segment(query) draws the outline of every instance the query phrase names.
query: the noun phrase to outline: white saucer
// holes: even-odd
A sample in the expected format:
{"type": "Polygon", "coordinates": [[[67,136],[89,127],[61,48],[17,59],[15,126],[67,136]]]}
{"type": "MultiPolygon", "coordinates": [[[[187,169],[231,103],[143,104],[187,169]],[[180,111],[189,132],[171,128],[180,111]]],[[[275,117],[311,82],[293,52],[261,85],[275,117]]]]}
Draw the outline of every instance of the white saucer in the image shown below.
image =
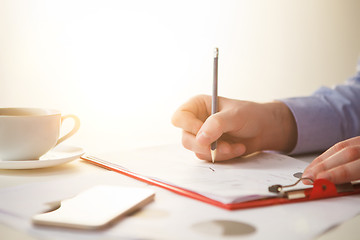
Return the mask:
{"type": "Polygon", "coordinates": [[[84,150],[80,147],[68,146],[59,145],[54,148],[44,155],[38,160],[33,160],[11,161],[5,161],[0,159],[0,169],[30,169],[43,168],[50,167],[66,163],[74,160],[78,158],[84,154],[84,150]]]}

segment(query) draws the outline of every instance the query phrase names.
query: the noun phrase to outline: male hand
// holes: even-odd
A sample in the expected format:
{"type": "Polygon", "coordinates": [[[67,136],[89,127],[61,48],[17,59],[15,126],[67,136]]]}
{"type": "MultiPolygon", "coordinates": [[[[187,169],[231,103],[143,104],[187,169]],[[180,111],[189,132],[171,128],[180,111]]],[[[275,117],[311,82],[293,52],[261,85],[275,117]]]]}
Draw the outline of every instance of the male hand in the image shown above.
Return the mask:
{"type": "MultiPolygon", "coordinates": [[[[360,136],[359,136],[338,143],[336,144],[318,157],[306,168],[303,174],[303,177],[310,178],[313,180],[318,179],[326,179],[336,184],[348,182],[360,179],[360,136]]],[[[304,183],[308,183],[308,182],[304,180],[304,183]]]]}
{"type": "Polygon", "coordinates": [[[286,105],[280,102],[262,103],[264,104],[237,100],[219,97],[219,112],[215,114],[211,115],[211,96],[203,95],[199,95],[194,97],[180,107],[174,114],[172,120],[173,125],[183,129],[182,143],[184,147],[194,152],[198,158],[211,161],[210,144],[217,140],[217,150],[216,161],[225,160],[263,150],[276,150],[285,152],[289,151],[295,146],[297,135],[296,124],[292,114],[286,105]]]}

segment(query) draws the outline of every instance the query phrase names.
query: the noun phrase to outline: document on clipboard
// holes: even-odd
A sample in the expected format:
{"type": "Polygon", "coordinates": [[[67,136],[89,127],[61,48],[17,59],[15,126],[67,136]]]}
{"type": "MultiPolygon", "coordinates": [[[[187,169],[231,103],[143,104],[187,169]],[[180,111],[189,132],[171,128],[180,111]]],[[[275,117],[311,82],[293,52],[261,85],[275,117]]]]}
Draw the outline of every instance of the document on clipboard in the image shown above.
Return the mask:
{"type": "MultiPolygon", "coordinates": [[[[97,156],[83,155],[82,159],[97,165],[120,173],[139,180],[167,189],[176,193],[224,208],[229,210],[263,206],[292,202],[307,201],[310,197],[312,186],[304,185],[300,182],[295,189],[301,189],[302,193],[293,194],[289,194],[290,198],[282,192],[278,194],[269,192],[268,186],[279,184],[285,185],[289,185],[299,180],[294,175],[294,173],[302,172],[308,164],[288,156],[272,152],[261,152],[248,156],[227,161],[213,163],[197,159],[194,154],[178,145],[170,145],[149,148],[145,148],[126,153],[97,156]]],[[[334,195],[334,192],[328,193],[332,189],[330,185],[324,195],[334,195]]],[[[287,191],[292,192],[293,188],[287,191]]]]}

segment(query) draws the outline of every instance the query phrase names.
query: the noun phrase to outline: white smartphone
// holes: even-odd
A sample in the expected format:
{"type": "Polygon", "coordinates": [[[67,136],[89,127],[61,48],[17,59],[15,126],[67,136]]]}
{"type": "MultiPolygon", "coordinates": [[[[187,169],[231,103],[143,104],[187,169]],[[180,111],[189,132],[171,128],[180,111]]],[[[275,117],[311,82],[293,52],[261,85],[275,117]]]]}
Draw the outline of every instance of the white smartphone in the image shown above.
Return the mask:
{"type": "Polygon", "coordinates": [[[103,228],[115,220],[117,220],[142,207],[154,199],[155,193],[152,189],[144,188],[132,188],[117,186],[103,185],[99,185],[82,192],[72,198],[61,201],[60,207],[53,211],[48,212],[35,215],[32,219],[33,223],[41,225],[64,227],[83,229],[94,229],[103,228]]]}

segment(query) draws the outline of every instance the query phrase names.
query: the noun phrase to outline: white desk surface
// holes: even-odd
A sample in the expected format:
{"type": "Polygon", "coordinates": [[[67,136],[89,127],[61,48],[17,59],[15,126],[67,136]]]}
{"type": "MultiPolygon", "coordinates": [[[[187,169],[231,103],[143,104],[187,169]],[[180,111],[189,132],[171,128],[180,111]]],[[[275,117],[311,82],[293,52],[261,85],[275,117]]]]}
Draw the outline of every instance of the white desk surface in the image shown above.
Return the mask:
{"type": "MultiPolygon", "coordinates": [[[[352,219],[344,224],[332,231],[323,234],[329,226],[323,225],[324,219],[337,218],[336,213],[350,204],[354,205],[354,201],[360,202],[360,196],[329,199],[304,203],[281,205],[261,208],[231,211],[226,210],[172,193],[166,190],[143,183],[122,175],[89,164],[79,159],[67,164],[52,168],[33,170],[0,170],[0,191],[16,187],[23,188],[25,184],[33,184],[39,186],[40,192],[35,192],[33,196],[24,192],[26,198],[13,200],[19,203],[27,201],[26,196],[35,199],[42,197],[38,195],[48,196],[63,191],[72,189],[76,192],[89,186],[97,184],[115,184],[125,186],[151,187],[155,189],[156,193],[155,201],[136,213],[115,223],[109,228],[99,231],[85,231],[33,226],[27,218],[22,216],[7,216],[0,212],[0,239],[22,239],[26,240],[41,239],[157,239],[283,239],[337,239],[340,235],[344,239],[355,239],[360,233],[359,227],[360,217],[353,218],[359,211],[360,207],[355,210],[348,219],[341,219],[339,223],[352,219]],[[45,194],[43,189],[48,189],[45,194]]],[[[312,160],[314,156],[303,156],[298,158],[308,162],[312,160]]]]}

